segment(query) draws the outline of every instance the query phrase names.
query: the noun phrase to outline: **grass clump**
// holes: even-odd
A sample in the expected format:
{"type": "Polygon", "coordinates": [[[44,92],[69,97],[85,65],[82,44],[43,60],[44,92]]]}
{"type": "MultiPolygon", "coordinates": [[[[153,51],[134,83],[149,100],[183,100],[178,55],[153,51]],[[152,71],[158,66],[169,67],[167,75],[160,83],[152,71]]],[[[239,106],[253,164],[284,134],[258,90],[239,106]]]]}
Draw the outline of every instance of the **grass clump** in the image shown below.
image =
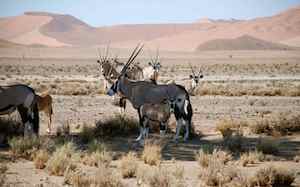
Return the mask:
{"type": "Polygon", "coordinates": [[[255,151],[251,152],[247,152],[242,154],[240,158],[240,161],[241,165],[245,167],[246,166],[249,164],[254,164],[260,162],[262,162],[263,161],[265,157],[263,153],[258,151],[255,151]]]}
{"type": "Polygon", "coordinates": [[[118,176],[112,173],[111,169],[107,168],[104,166],[100,166],[98,169],[94,178],[93,181],[95,187],[121,187],[124,185],[121,182],[121,177],[118,176]]]}
{"type": "Polygon", "coordinates": [[[74,155],[75,151],[75,147],[73,143],[69,143],[65,144],[56,150],[53,154],[49,159],[47,163],[46,169],[50,174],[51,175],[59,176],[63,176],[66,169],[72,165],[74,165],[72,159],[72,155],[74,155]]]}
{"type": "Polygon", "coordinates": [[[99,167],[103,165],[106,167],[108,167],[110,164],[112,160],[112,156],[111,155],[108,151],[104,150],[102,151],[96,151],[85,155],[82,161],[84,165],[99,167]]]}
{"type": "Polygon", "coordinates": [[[24,137],[15,137],[9,140],[10,149],[14,157],[23,157],[27,159],[31,159],[34,152],[36,152],[40,146],[40,142],[38,138],[35,136],[28,136],[24,137]]]}
{"type": "Polygon", "coordinates": [[[95,135],[99,137],[109,137],[121,135],[127,135],[134,134],[138,133],[139,125],[138,121],[135,119],[131,117],[125,115],[119,114],[115,114],[113,117],[108,119],[104,121],[100,121],[96,123],[95,135]]]}
{"type": "Polygon", "coordinates": [[[256,134],[264,134],[277,136],[278,135],[284,135],[289,134],[293,132],[299,132],[300,130],[300,115],[299,113],[291,114],[287,114],[281,113],[279,114],[274,114],[267,117],[264,117],[255,121],[254,123],[250,125],[251,131],[256,134]]]}
{"type": "Polygon", "coordinates": [[[173,187],[173,186],[177,187],[181,187],[185,186],[184,184],[183,177],[179,176],[179,179],[175,176],[178,175],[168,168],[156,167],[152,167],[145,165],[138,167],[137,176],[137,180],[138,186],[142,186],[159,187],[173,187]]]}
{"type": "Polygon", "coordinates": [[[138,165],[137,158],[136,154],[132,152],[129,152],[126,156],[122,157],[121,162],[121,171],[123,178],[131,178],[136,176],[137,169],[138,165]]]}
{"type": "Polygon", "coordinates": [[[231,119],[224,119],[222,120],[218,122],[217,122],[216,126],[216,130],[220,132],[222,134],[223,138],[227,138],[232,136],[232,135],[237,129],[238,127],[239,129],[240,124],[238,122],[231,119]]]}
{"type": "Polygon", "coordinates": [[[147,142],[146,141],[142,155],[142,160],[143,160],[145,164],[154,165],[159,165],[161,162],[161,146],[158,144],[147,142]]]}
{"type": "Polygon", "coordinates": [[[215,162],[219,162],[223,164],[225,164],[233,159],[232,155],[230,153],[220,150],[214,150],[213,153],[207,153],[205,152],[201,149],[196,155],[196,160],[197,160],[199,165],[204,168],[208,168],[210,164],[213,164],[215,162]]]}
{"type": "Polygon", "coordinates": [[[46,164],[49,158],[49,153],[45,150],[39,150],[35,155],[33,160],[34,162],[35,168],[38,169],[44,169],[46,166],[46,164]]]}
{"type": "Polygon", "coordinates": [[[92,181],[91,177],[87,176],[87,175],[77,168],[75,168],[69,167],[66,171],[64,175],[64,184],[73,185],[71,186],[78,187],[87,187],[92,186],[93,181],[92,181]]]}
{"type": "Polygon", "coordinates": [[[295,176],[293,172],[289,170],[282,168],[276,168],[272,166],[268,166],[268,167],[260,169],[253,177],[249,179],[249,186],[251,187],[266,186],[289,186],[294,182],[295,178],[295,176]]]}

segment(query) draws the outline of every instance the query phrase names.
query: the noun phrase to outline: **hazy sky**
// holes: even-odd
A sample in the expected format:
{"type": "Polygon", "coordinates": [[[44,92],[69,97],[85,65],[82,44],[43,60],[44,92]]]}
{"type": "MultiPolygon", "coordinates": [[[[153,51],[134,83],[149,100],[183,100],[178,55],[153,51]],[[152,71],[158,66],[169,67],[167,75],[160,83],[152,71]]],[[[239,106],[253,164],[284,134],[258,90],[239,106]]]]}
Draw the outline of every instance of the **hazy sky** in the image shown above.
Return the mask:
{"type": "Polygon", "coordinates": [[[275,14],[288,8],[296,5],[300,5],[300,0],[204,0],[126,0],[55,0],[0,0],[0,17],[19,15],[26,11],[43,11],[66,14],[70,14],[80,19],[93,26],[112,25],[116,24],[139,23],[153,23],[176,22],[191,22],[203,17],[206,17],[216,19],[228,19],[232,18],[239,19],[249,19],[262,16],[270,16],[275,14]]]}

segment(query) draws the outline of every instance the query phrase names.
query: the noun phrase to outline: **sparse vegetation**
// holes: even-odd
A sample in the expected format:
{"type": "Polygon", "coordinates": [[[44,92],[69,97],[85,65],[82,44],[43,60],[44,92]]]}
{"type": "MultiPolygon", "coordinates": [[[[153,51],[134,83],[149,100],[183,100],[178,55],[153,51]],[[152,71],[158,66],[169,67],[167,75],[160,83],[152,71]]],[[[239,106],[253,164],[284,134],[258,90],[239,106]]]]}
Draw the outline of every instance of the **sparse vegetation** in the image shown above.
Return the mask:
{"type": "Polygon", "coordinates": [[[219,162],[223,164],[225,164],[233,159],[232,155],[230,153],[220,150],[214,150],[212,154],[204,152],[202,149],[196,154],[196,160],[197,160],[199,165],[204,168],[208,168],[210,164],[213,164],[215,162],[219,162]]]}
{"type": "Polygon", "coordinates": [[[275,85],[276,82],[273,83],[273,86],[264,85],[252,83],[253,84],[247,84],[246,87],[244,82],[215,82],[207,81],[202,84],[201,87],[198,88],[193,92],[197,95],[202,95],[200,96],[209,95],[214,95],[235,96],[241,96],[245,95],[258,96],[288,96],[295,97],[300,96],[300,86],[298,85],[291,84],[277,83],[277,85],[275,85]]]}
{"type": "Polygon", "coordinates": [[[82,161],[83,163],[90,166],[94,166],[99,167],[103,165],[106,167],[108,167],[112,160],[112,157],[110,153],[105,150],[101,150],[103,151],[96,151],[85,155],[82,161]]]}
{"type": "Polygon", "coordinates": [[[94,183],[96,187],[121,187],[124,185],[121,182],[121,177],[116,175],[117,174],[112,173],[112,171],[110,169],[103,166],[100,166],[98,169],[94,178],[94,183]]]}
{"type": "Polygon", "coordinates": [[[169,169],[168,168],[156,167],[152,167],[144,165],[145,166],[141,166],[138,168],[137,177],[137,182],[139,186],[143,186],[158,187],[169,187],[173,186],[177,187],[181,187],[185,186],[184,182],[182,179],[184,178],[176,178],[176,174],[169,169]]]}
{"type": "Polygon", "coordinates": [[[49,153],[45,150],[42,149],[38,151],[37,152],[34,157],[33,161],[34,161],[35,168],[40,169],[44,169],[46,166],[46,164],[49,158],[49,153]]]}
{"type": "Polygon", "coordinates": [[[265,156],[264,155],[262,152],[254,151],[250,152],[247,152],[242,154],[240,158],[240,162],[242,166],[247,166],[249,164],[254,164],[260,162],[262,162],[263,161],[265,156]]]}
{"type": "Polygon", "coordinates": [[[66,169],[74,165],[72,160],[72,156],[75,152],[75,146],[72,144],[74,143],[68,143],[58,148],[48,160],[46,168],[50,175],[63,176],[66,169]]]}
{"type": "Polygon", "coordinates": [[[218,121],[216,125],[216,130],[220,132],[222,135],[224,139],[229,138],[235,133],[239,133],[240,129],[245,126],[247,126],[247,123],[245,121],[241,121],[230,119],[224,119],[219,121],[218,121]]]}
{"type": "Polygon", "coordinates": [[[300,114],[296,113],[292,114],[287,114],[281,113],[279,114],[273,114],[273,115],[256,120],[253,124],[250,125],[252,132],[256,134],[260,134],[264,133],[268,135],[284,135],[293,132],[299,132],[300,130],[300,114]]]}
{"type": "Polygon", "coordinates": [[[142,160],[143,158],[144,163],[151,165],[159,165],[161,161],[161,148],[159,144],[152,143],[148,142],[146,142],[144,148],[142,155],[142,160]]]}
{"type": "Polygon", "coordinates": [[[123,178],[128,178],[135,177],[136,175],[138,165],[137,158],[136,154],[132,152],[129,152],[127,155],[122,157],[121,162],[121,171],[123,178]]]}
{"type": "Polygon", "coordinates": [[[268,167],[260,169],[253,177],[249,179],[249,185],[250,187],[269,186],[289,186],[294,182],[295,178],[295,177],[294,173],[290,170],[289,170],[282,168],[277,168],[273,166],[268,166],[268,167]]]}
{"type": "Polygon", "coordinates": [[[35,136],[31,136],[29,137],[15,137],[9,140],[10,149],[14,157],[23,157],[27,159],[32,159],[32,154],[36,152],[38,149],[40,145],[40,143],[39,139],[35,136]]]}
{"type": "Polygon", "coordinates": [[[98,121],[96,124],[96,128],[95,130],[96,136],[102,137],[122,135],[136,134],[138,133],[139,125],[138,121],[133,118],[126,115],[119,114],[115,114],[114,116],[110,118],[103,121],[98,121]]]}
{"type": "Polygon", "coordinates": [[[64,183],[67,184],[71,185],[75,187],[87,187],[91,186],[93,182],[91,177],[87,175],[77,168],[68,167],[64,175],[64,183]]]}
{"type": "Polygon", "coordinates": [[[200,168],[200,174],[199,176],[204,183],[209,186],[223,186],[228,183],[229,183],[234,180],[234,179],[239,177],[240,174],[238,170],[235,168],[228,166],[226,166],[221,162],[217,160],[215,161],[211,161],[207,168],[200,168]]]}

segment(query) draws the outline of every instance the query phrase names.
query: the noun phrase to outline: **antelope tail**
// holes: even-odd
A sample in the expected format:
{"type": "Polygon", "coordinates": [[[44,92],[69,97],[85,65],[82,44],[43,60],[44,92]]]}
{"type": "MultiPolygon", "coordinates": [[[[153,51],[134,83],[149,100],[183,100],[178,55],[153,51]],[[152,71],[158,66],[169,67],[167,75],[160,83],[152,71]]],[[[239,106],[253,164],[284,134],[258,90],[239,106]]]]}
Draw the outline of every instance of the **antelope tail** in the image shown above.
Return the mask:
{"type": "Polygon", "coordinates": [[[185,99],[184,104],[184,111],[186,115],[188,114],[188,110],[189,100],[185,99]]]}

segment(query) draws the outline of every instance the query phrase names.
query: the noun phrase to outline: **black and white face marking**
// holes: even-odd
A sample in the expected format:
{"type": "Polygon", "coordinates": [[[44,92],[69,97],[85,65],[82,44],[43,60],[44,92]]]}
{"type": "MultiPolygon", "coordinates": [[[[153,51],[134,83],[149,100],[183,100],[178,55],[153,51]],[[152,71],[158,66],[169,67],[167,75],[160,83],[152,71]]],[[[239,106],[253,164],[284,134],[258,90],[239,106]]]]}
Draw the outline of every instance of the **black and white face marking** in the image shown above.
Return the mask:
{"type": "Polygon", "coordinates": [[[117,80],[110,88],[107,93],[107,95],[111,96],[115,95],[118,91],[119,85],[118,87],[119,83],[119,80],[117,80]]]}

